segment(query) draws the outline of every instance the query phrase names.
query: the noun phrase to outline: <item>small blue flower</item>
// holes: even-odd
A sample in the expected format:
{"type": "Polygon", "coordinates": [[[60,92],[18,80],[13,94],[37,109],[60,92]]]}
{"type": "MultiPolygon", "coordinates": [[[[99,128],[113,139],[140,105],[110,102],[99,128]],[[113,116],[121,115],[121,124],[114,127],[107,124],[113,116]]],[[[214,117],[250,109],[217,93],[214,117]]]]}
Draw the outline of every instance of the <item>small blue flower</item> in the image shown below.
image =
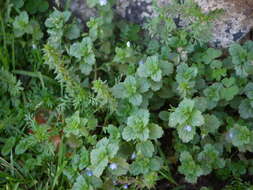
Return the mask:
{"type": "Polygon", "coordinates": [[[232,139],[234,136],[232,132],[230,132],[229,135],[230,138],[232,139]]]}
{"type": "Polygon", "coordinates": [[[136,154],[134,153],[132,153],[131,158],[133,161],[136,157],[136,154]]]}
{"type": "Polygon", "coordinates": [[[125,189],[128,189],[128,184],[126,184],[122,187],[125,189]]]}
{"type": "Polygon", "coordinates": [[[139,65],[143,65],[144,63],[143,59],[142,61],[141,59],[139,62],[139,65]]]}
{"type": "Polygon", "coordinates": [[[105,6],[107,4],[107,0],[99,0],[99,2],[101,6],[105,6]]]}
{"type": "Polygon", "coordinates": [[[191,132],[192,131],[192,127],[189,125],[188,125],[184,127],[186,131],[191,132]]]}
{"type": "Polygon", "coordinates": [[[116,168],[118,167],[116,163],[111,163],[109,167],[110,167],[111,171],[112,170],[118,169],[116,168]]]}
{"type": "Polygon", "coordinates": [[[89,177],[93,176],[93,172],[89,169],[86,169],[86,172],[87,176],[91,176],[89,177]]]}

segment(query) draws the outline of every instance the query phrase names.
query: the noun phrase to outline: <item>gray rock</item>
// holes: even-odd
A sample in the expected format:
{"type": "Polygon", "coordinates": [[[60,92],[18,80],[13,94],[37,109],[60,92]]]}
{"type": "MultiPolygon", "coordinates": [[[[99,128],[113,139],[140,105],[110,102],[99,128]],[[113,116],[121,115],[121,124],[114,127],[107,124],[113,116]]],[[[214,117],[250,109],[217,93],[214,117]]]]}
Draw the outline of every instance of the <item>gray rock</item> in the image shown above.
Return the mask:
{"type": "MultiPolygon", "coordinates": [[[[212,46],[221,47],[226,47],[230,44],[236,41],[240,41],[250,30],[253,26],[253,0],[195,0],[205,13],[217,9],[224,9],[224,13],[214,22],[213,39],[211,42],[212,46]]],[[[116,10],[119,15],[124,18],[130,21],[137,23],[143,23],[146,19],[151,17],[155,14],[152,8],[152,0],[117,0],[116,10]]],[[[84,21],[88,20],[88,18],[95,15],[96,11],[87,7],[85,0],[72,0],[71,3],[70,8],[72,12],[84,21]]],[[[172,0],[157,0],[159,6],[167,4],[172,0]]],[[[184,1],[188,0],[181,0],[184,1]]]]}
{"type": "Polygon", "coordinates": [[[240,41],[242,38],[248,34],[253,26],[253,0],[194,0],[197,2],[204,12],[208,12],[217,9],[224,9],[224,14],[216,20],[214,24],[215,24],[213,32],[213,37],[212,44],[219,47],[227,47],[232,43],[236,41],[240,41]]]}

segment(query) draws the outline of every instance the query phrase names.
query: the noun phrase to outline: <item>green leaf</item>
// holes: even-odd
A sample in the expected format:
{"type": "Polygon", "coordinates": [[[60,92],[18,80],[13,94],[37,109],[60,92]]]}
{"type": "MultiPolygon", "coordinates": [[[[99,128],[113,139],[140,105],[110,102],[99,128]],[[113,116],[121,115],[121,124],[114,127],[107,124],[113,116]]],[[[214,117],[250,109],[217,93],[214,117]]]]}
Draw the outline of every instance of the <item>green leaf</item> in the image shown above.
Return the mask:
{"type": "Polygon", "coordinates": [[[121,135],[119,128],[115,127],[115,126],[110,124],[110,125],[107,126],[104,130],[108,133],[110,134],[110,138],[113,139],[118,140],[116,139],[120,139],[121,135]]]}
{"type": "Polygon", "coordinates": [[[127,97],[127,93],[126,91],[123,83],[118,83],[120,84],[115,84],[117,85],[113,86],[112,90],[112,94],[117,98],[122,98],[122,99],[127,97]]]}
{"type": "Polygon", "coordinates": [[[168,121],[169,119],[170,113],[167,111],[161,111],[159,114],[159,118],[164,121],[168,121]]]}
{"type": "Polygon", "coordinates": [[[203,60],[205,64],[207,64],[212,63],[210,62],[217,58],[221,56],[222,55],[222,51],[218,49],[210,48],[208,48],[203,57],[203,60]]]}
{"type": "Polygon", "coordinates": [[[226,87],[230,87],[234,85],[236,81],[234,80],[237,80],[233,77],[229,77],[231,78],[224,78],[222,81],[223,85],[226,87]]]}
{"type": "Polygon", "coordinates": [[[184,63],[177,66],[177,71],[176,80],[178,83],[192,80],[193,79],[196,77],[198,73],[198,69],[195,67],[190,67],[186,64],[184,63]]]}
{"type": "Polygon", "coordinates": [[[78,166],[79,170],[82,170],[88,166],[89,162],[89,151],[84,147],[82,147],[80,151],[80,157],[78,166]]]}
{"type": "Polygon", "coordinates": [[[91,151],[90,158],[92,166],[91,168],[95,176],[100,177],[102,174],[104,170],[108,164],[109,160],[106,149],[107,148],[101,147],[98,148],[91,151]]]}
{"type": "Polygon", "coordinates": [[[79,175],[76,179],[76,180],[71,190],[92,190],[94,189],[90,186],[88,184],[85,178],[81,175],[79,175]]]}
{"type": "MultiPolygon", "coordinates": [[[[88,37],[84,37],[86,38],[83,38],[81,42],[77,42],[71,45],[69,52],[70,55],[75,57],[80,60],[80,59],[84,57],[84,58],[92,56],[89,54],[93,54],[93,49],[92,51],[93,45],[92,40],[88,37]]],[[[95,63],[89,63],[91,65],[95,63]]]]}
{"type": "Polygon", "coordinates": [[[160,157],[148,158],[143,157],[134,161],[130,166],[130,173],[134,175],[134,176],[142,174],[146,174],[153,171],[159,171],[163,163],[162,159],[158,158],[160,157]]]}
{"type": "Polygon", "coordinates": [[[160,61],[159,64],[160,69],[161,69],[163,77],[164,75],[167,76],[168,76],[172,74],[174,70],[174,68],[173,64],[167,61],[160,61]]]}
{"type": "Polygon", "coordinates": [[[163,159],[156,156],[154,157],[150,160],[150,170],[155,172],[160,170],[163,164],[163,159]]]}
{"type": "Polygon", "coordinates": [[[64,25],[69,19],[71,15],[72,14],[68,11],[61,12],[55,9],[53,13],[51,14],[50,15],[45,22],[46,27],[49,28],[62,29],[64,25]]]}
{"type": "Polygon", "coordinates": [[[248,76],[247,70],[249,66],[249,55],[246,49],[245,49],[241,46],[238,44],[235,43],[230,46],[229,51],[232,57],[232,62],[233,62],[236,73],[237,76],[244,78],[248,76]]]}
{"type": "Polygon", "coordinates": [[[153,55],[155,56],[148,57],[145,63],[140,65],[137,70],[138,75],[141,77],[147,78],[150,77],[154,82],[158,82],[161,81],[162,76],[162,72],[159,66],[159,59],[157,55],[153,55]]]}
{"type": "Polygon", "coordinates": [[[207,98],[203,97],[195,97],[194,100],[196,109],[202,112],[206,111],[206,110],[208,107],[208,102],[207,98]]]}
{"type": "Polygon", "coordinates": [[[135,77],[130,75],[126,77],[125,81],[115,85],[112,89],[112,92],[115,97],[123,99],[126,98],[128,98],[129,102],[134,105],[137,106],[138,106],[142,103],[143,99],[142,95],[138,92],[139,90],[142,92],[148,91],[149,85],[144,82],[137,81],[135,77]],[[142,83],[144,86],[141,87],[142,83]]]}
{"type": "Polygon", "coordinates": [[[236,86],[231,86],[233,87],[223,88],[221,90],[221,97],[227,101],[231,101],[239,92],[239,88],[236,86]]]}
{"type": "Polygon", "coordinates": [[[123,130],[122,136],[124,140],[128,141],[138,139],[142,141],[146,141],[149,137],[149,130],[148,126],[149,120],[149,113],[147,110],[141,109],[137,111],[131,116],[127,118],[127,128],[126,126],[123,130]]]}
{"type": "Polygon", "coordinates": [[[162,128],[158,125],[153,123],[152,123],[148,125],[149,129],[149,139],[153,139],[153,140],[161,138],[164,133],[162,128]]]}
{"type": "Polygon", "coordinates": [[[221,99],[221,95],[220,94],[222,89],[222,85],[219,83],[215,83],[205,89],[204,91],[204,95],[210,100],[216,102],[220,100],[221,99]]]}
{"type": "Polygon", "coordinates": [[[25,8],[30,14],[34,14],[38,12],[41,12],[42,13],[48,10],[49,6],[48,2],[44,0],[26,0],[25,7],[25,8]]]}
{"type": "Polygon", "coordinates": [[[126,175],[129,170],[129,165],[126,159],[120,158],[122,157],[119,157],[115,158],[111,161],[116,164],[117,164],[117,168],[112,170],[113,169],[108,169],[111,171],[109,172],[116,176],[119,176],[126,175]]]}
{"type": "Polygon", "coordinates": [[[130,173],[135,176],[139,175],[140,174],[146,174],[150,171],[149,166],[150,168],[150,159],[148,158],[141,158],[143,159],[138,159],[133,162],[130,166],[130,173]]]}
{"type": "Polygon", "coordinates": [[[175,109],[175,111],[170,114],[169,122],[169,126],[177,129],[178,134],[180,138],[183,142],[188,142],[192,140],[194,138],[195,134],[196,127],[202,126],[204,123],[204,118],[199,110],[193,107],[195,103],[194,100],[188,99],[184,99],[184,100],[180,102],[179,106],[175,109]]]}
{"type": "Polygon", "coordinates": [[[221,123],[218,118],[214,115],[207,114],[203,117],[205,118],[205,122],[203,126],[199,129],[201,129],[201,133],[202,137],[204,137],[210,133],[213,134],[215,134],[215,131],[216,133],[218,129],[221,125],[221,123]]]}
{"type": "Polygon", "coordinates": [[[253,108],[252,108],[250,100],[246,99],[242,101],[241,102],[239,106],[239,113],[242,118],[246,119],[253,118],[253,108]]]}
{"type": "Polygon", "coordinates": [[[86,64],[85,62],[81,62],[79,68],[83,74],[88,75],[91,73],[92,69],[92,65],[86,64]]]}
{"type": "Polygon", "coordinates": [[[188,124],[194,126],[199,126],[203,125],[204,121],[204,119],[202,115],[201,116],[201,112],[194,108],[194,106],[195,102],[193,100],[189,99],[183,99],[185,100],[181,101],[178,107],[174,112],[170,114],[169,122],[169,126],[172,127],[174,127],[179,124],[180,125],[187,123],[188,124]]]}
{"type": "Polygon", "coordinates": [[[7,140],[6,141],[3,147],[2,146],[1,154],[4,156],[8,155],[10,153],[14,146],[16,141],[16,138],[15,137],[11,137],[7,140]]]}
{"type": "Polygon", "coordinates": [[[18,9],[22,8],[24,4],[24,0],[11,0],[10,2],[12,3],[14,7],[18,9]]]}
{"type": "Polygon", "coordinates": [[[192,112],[191,117],[188,122],[190,124],[193,126],[202,126],[204,123],[204,118],[201,113],[201,112],[195,109],[195,110],[192,112]]]}
{"type": "Polygon", "coordinates": [[[122,133],[122,138],[127,141],[135,140],[137,137],[133,128],[128,126],[126,127],[125,127],[122,133]]]}
{"type": "Polygon", "coordinates": [[[236,125],[236,126],[230,129],[229,132],[229,137],[231,140],[233,145],[239,147],[250,143],[251,142],[252,134],[250,130],[245,126],[236,125]]]}
{"type": "Polygon", "coordinates": [[[81,118],[80,115],[79,111],[77,111],[71,116],[67,118],[66,119],[66,124],[67,124],[63,129],[66,136],[69,137],[72,135],[74,135],[78,137],[83,136],[87,136],[88,134],[87,128],[86,127],[88,120],[85,118],[81,118]]]}
{"type": "Polygon", "coordinates": [[[194,161],[190,153],[186,151],[185,151],[180,154],[180,160],[181,164],[178,169],[178,170],[181,174],[185,175],[185,179],[190,183],[196,183],[199,176],[203,175],[203,171],[199,165],[194,161]]]}
{"type": "Polygon", "coordinates": [[[198,73],[198,69],[195,67],[188,67],[188,65],[184,63],[177,66],[177,70],[176,79],[178,86],[177,90],[178,90],[181,97],[185,97],[190,96],[195,92],[194,86],[195,88],[195,80],[194,80],[198,73]]]}
{"type": "Polygon", "coordinates": [[[145,142],[141,142],[136,145],[136,148],[137,152],[141,152],[145,157],[152,157],[154,152],[154,147],[151,141],[143,141],[145,142]]]}
{"type": "Polygon", "coordinates": [[[132,96],[129,98],[130,103],[131,103],[136,106],[139,106],[142,102],[142,96],[140,94],[136,94],[132,96]]]}
{"type": "Polygon", "coordinates": [[[181,126],[177,127],[177,131],[180,139],[185,143],[187,143],[191,141],[191,139],[192,141],[196,133],[196,128],[192,126],[188,125],[179,125],[181,126]]]}
{"type": "Polygon", "coordinates": [[[78,25],[77,24],[73,24],[69,26],[66,31],[66,35],[65,33],[66,37],[70,40],[73,40],[79,38],[80,36],[81,31],[78,25]]]}
{"type": "Polygon", "coordinates": [[[33,139],[33,137],[31,136],[26,138],[25,138],[20,141],[15,148],[15,153],[18,155],[23,154],[25,152],[37,142],[33,139]]]}
{"type": "Polygon", "coordinates": [[[225,160],[221,158],[220,159],[220,154],[213,145],[209,144],[207,144],[204,146],[204,150],[198,154],[198,161],[200,161],[203,172],[203,175],[207,175],[207,174],[211,173],[212,169],[219,169],[224,167],[225,165],[225,160]]]}
{"type": "Polygon", "coordinates": [[[253,83],[251,82],[249,82],[244,89],[245,94],[246,94],[249,99],[253,99],[253,83]]]}
{"type": "Polygon", "coordinates": [[[30,25],[29,24],[29,17],[27,13],[27,12],[24,11],[19,14],[19,15],[15,17],[15,19],[13,23],[14,34],[16,37],[20,37],[24,35],[26,33],[32,34],[30,33],[32,33],[32,29],[30,25]]]}

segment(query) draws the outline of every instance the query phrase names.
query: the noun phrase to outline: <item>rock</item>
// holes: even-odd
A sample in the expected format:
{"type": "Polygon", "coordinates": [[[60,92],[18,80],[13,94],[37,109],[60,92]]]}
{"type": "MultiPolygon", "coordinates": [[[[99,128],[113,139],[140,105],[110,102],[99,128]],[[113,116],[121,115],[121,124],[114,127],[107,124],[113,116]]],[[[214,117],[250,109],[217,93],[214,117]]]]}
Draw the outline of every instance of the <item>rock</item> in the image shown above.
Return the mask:
{"type": "Polygon", "coordinates": [[[86,0],[70,0],[72,1],[66,0],[49,0],[52,7],[55,7],[63,11],[66,6],[70,8],[69,9],[73,14],[75,16],[83,22],[83,23],[89,20],[90,17],[95,17],[96,15],[96,10],[93,8],[88,7],[86,0]],[[68,5],[68,1],[70,2],[68,5]]]}
{"type": "MultiPolygon", "coordinates": [[[[216,9],[223,9],[224,13],[214,22],[213,38],[214,39],[210,42],[212,46],[225,48],[229,46],[231,43],[240,41],[244,37],[248,34],[253,26],[253,0],[193,0],[202,8],[203,12],[207,12],[212,11],[216,9]]],[[[117,9],[121,16],[127,19],[138,23],[142,23],[145,19],[153,15],[152,6],[152,0],[118,0],[118,4],[117,9]]],[[[170,2],[172,0],[157,0],[159,5],[161,6],[170,2]]]]}
{"type": "MultiPolygon", "coordinates": [[[[210,45],[217,47],[228,47],[231,43],[239,41],[248,34],[250,30],[253,26],[253,0],[193,0],[201,7],[204,12],[208,12],[217,9],[224,9],[224,13],[214,22],[213,39],[210,45]]],[[[155,14],[152,8],[152,0],[117,0],[116,10],[119,15],[124,18],[130,21],[141,24],[148,18],[152,17],[155,14]]],[[[85,0],[72,0],[71,3],[70,8],[72,12],[84,21],[88,20],[89,17],[95,15],[96,11],[87,7],[85,0]]],[[[159,6],[167,4],[172,0],[157,0],[159,6]]],[[[186,0],[180,0],[183,1],[188,1],[186,0]]]]}
{"type": "Polygon", "coordinates": [[[215,25],[214,27],[212,45],[220,47],[228,47],[231,43],[239,41],[248,34],[253,26],[253,0],[195,0],[205,13],[217,9],[224,9],[224,14],[215,21],[215,25]]]}

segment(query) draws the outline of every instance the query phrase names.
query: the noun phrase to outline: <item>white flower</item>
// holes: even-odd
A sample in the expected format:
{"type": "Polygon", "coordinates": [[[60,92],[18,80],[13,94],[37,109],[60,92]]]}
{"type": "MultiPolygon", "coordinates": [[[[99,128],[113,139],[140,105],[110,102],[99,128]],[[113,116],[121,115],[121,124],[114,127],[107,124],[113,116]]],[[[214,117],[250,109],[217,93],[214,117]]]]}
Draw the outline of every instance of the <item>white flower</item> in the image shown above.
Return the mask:
{"type": "Polygon", "coordinates": [[[105,6],[107,4],[107,0],[99,0],[99,2],[101,6],[105,6]]]}
{"type": "Polygon", "coordinates": [[[189,132],[193,131],[192,130],[192,127],[189,125],[188,125],[184,127],[185,130],[189,132]]]}
{"type": "Polygon", "coordinates": [[[131,44],[130,43],[128,40],[127,45],[128,49],[129,48],[131,44]]]}
{"type": "Polygon", "coordinates": [[[117,169],[117,164],[115,163],[111,163],[109,167],[110,167],[111,170],[113,170],[117,169]]]}

